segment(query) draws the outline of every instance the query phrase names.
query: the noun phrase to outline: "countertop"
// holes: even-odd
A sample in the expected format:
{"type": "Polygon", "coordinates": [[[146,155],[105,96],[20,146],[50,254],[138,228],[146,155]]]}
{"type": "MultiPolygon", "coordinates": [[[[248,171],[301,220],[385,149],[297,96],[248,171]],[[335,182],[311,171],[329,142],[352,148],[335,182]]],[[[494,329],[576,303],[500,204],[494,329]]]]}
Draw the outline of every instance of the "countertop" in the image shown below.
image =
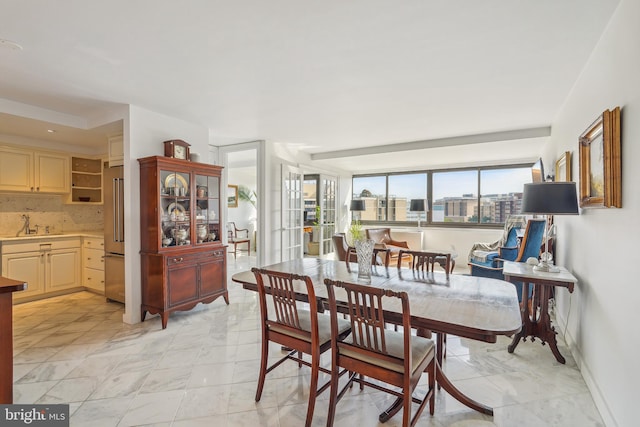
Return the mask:
{"type": "Polygon", "coordinates": [[[49,234],[39,234],[21,235],[17,237],[14,235],[4,236],[0,236],[0,242],[12,242],[27,241],[41,239],[52,239],[74,237],[97,237],[101,238],[105,236],[103,231],[76,231],[74,232],[59,233],[49,234]]]}

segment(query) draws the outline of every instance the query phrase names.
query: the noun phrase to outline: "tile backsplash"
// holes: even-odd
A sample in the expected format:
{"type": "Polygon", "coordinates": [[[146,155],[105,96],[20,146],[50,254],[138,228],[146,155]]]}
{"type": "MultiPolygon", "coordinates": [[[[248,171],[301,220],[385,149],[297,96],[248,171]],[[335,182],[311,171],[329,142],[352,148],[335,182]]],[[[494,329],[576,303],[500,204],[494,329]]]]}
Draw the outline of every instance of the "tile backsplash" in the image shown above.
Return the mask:
{"type": "Polygon", "coordinates": [[[49,226],[50,233],[62,233],[86,231],[102,231],[104,227],[102,205],[71,205],[63,203],[63,196],[59,195],[27,194],[17,193],[0,193],[0,236],[14,236],[24,225],[22,214],[29,215],[31,228],[35,230],[35,225],[41,226],[39,234],[44,234],[45,227],[49,226]]]}

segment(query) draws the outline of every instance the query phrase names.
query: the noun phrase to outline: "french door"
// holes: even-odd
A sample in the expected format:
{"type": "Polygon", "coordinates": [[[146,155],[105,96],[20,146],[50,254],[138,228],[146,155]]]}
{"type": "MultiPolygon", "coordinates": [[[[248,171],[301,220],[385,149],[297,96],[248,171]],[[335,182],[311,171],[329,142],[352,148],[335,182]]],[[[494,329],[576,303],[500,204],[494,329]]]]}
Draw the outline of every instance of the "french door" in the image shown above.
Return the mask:
{"type": "Polygon", "coordinates": [[[320,197],[321,215],[320,219],[321,229],[321,241],[320,256],[334,252],[332,237],[335,233],[336,222],[337,214],[336,210],[337,188],[337,177],[320,174],[320,197]]]}
{"type": "Polygon", "coordinates": [[[303,258],[303,228],[304,224],[303,203],[303,179],[304,175],[301,169],[287,165],[282,165],[282,197],[281,220],[281,261],[303,258]]]}

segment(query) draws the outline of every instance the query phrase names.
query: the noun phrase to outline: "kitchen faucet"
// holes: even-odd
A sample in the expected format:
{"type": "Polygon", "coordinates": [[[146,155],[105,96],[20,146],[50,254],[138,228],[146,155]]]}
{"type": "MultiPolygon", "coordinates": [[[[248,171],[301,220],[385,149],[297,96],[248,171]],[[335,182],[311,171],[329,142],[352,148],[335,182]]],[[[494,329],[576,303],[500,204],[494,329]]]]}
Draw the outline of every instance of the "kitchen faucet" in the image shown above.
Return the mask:
{"type": "Polygon", "coordinates": [[[16,236],[19,236],[20,232],[24,230],[27,235],[33,234],[37,234],[39,226],[35,225],[36,229],[31,229],[30,226],[30,219],[29,215],[24,214],[20,217],[25,221],[23,227],[17,232],[16,236]]]}

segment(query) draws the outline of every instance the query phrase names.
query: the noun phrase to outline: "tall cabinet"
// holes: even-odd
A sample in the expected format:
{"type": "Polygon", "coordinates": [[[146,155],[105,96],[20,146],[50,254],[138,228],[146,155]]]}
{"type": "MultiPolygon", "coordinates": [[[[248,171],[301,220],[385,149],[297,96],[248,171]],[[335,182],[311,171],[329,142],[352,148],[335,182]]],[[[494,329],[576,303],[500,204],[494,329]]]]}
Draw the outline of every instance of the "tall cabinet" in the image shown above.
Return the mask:
{"type": "Polygon", "coordinates": [[[140,170],[142,301],[141,312],[143,321],[147,312],[161,315],[163,330],[167,325],[170,312],[189,310],[199,303],[210,303],[221,296],[229,304],[226,282],[226,249],[221,240],[221,177],[222,167],[166,157],[154,156],[139,159],[140,170]]]}

